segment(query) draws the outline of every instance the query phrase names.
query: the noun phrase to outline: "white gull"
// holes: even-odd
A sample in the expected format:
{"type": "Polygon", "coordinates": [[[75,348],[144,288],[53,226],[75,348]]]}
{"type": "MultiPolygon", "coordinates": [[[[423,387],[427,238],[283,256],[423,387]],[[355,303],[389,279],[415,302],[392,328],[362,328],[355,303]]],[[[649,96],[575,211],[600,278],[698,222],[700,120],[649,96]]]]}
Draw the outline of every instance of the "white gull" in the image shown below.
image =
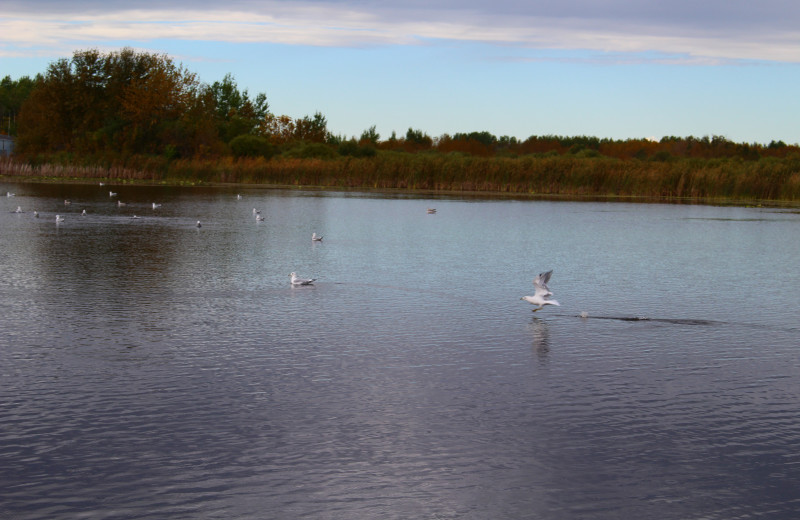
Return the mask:
{"type": "Polygon", "coordinates": [[[314,278],[308,279],[298,277],[296,273],[292,272],[289,276],[291,277],[291,285],[312,285],[315,280],[314,278]]]}
{"type": "Polygon", "coordinates": [[[546,305],[551,305],[560,306],[559,302],[549,298],[553,294],[547,285],[549,281],[553,271],[551,270],[547,272],[541,273],[532,281],[535,288],[535,292],[533,296],[525,296],[520,298],[538,307],[532,310],[535,312],[542,309],[546,305]]]}

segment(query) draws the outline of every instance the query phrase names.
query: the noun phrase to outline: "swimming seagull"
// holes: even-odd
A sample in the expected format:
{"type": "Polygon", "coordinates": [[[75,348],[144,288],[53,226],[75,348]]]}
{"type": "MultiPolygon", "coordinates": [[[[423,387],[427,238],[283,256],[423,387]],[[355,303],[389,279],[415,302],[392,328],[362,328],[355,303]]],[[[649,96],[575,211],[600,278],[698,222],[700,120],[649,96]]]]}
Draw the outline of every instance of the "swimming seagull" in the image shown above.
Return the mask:
{"type": "Polygon", "coordinates": [[[312,234],[312,241],[321,241],[323,240],[323,236],[318,236],[315,232],[313,233],[312,234]]]}
{"type": "Polygon", "coordinates": [[[82,216],[86,216],[87,214],[86,210],[84,209],[83,209],[81,214],[82,216]]]}
{"type": "Polygon", "coordinates": [[[21,206],[17,206],[17,208],[12,212],[15,213],[21,213],[23,212],[21,208],[21,206]]]}
{"type": "Polygon", "coordinates": [[[201,228],[202,226],[200,221],[198,220],[196,224],[197,229],[198,228],[201,228]]]}
{"type": "Polygon", "coordinates": [[[33,214],[35,218],[39,218],[39,214],[38,211],[34,211],[33,214]]]}
{"type": "Polygon", "coordinates": [[[152,204],[152,209],[156,209],[161,208],[161,204],[153,203],[152,204]]]}
{"type": "Polygon", "coordinates": [[[266,218],[260,215],[256,215],[256,221],[259,222],[263,222],[265,219],[266,218]]]}
{"type": "Polygon", "coordinates": [[[61,215],[56,215],[56,223],[59,223],[64,221],[64,217],[60,216],[61,215]]]}
{"type": "Polygon", "coordinates": [[[312,285],[313,283],[316,279],[309,279],[299,278],[294,271],[289,275],[291,278],[291,284],[294,285],[312,285]]]}
{"type": "Polygon", "coordinates": [[[127,205],[127,204],[121,201],[118,201],[117,204],[118,207],[122,207],[127,205]]]}
{"type": "Polygon", "coordinates": [[[553,293],[549,289],[547,285],[553,271],[538,274],[533,281],[535,292],[533,296],[525,296],[520,298],[538,307],[532,310],[535,312],[542,309],[546,305],[551,305],[560,306],[558,301],[550,299],[553,293]]]}
{"type": "Polygon", "coordinates": [[[118,194],[112,191],[109,191],[109,196],[112,197],[116,197],[117,195],[118,194]]]}
{"type": "Polygon", "coordinates": [[[237,194],[237,200],[242,200],[242,196],[239,194],[237,194]]]}

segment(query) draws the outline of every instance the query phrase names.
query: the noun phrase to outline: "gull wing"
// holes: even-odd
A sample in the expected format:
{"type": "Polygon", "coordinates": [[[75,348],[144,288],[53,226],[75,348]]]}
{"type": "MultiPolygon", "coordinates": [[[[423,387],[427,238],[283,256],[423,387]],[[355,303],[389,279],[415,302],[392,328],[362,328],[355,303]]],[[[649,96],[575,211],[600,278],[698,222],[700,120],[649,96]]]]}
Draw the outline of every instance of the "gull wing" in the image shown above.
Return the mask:
{"type": "Polygon", "coordinates": [[[547,281],[548,282],[554,270],[551,270],[546,272],[538,274],[533,281],[535,288],[535,295],[548,296],[552,295],[552,293],[547,285],[547,281]]]}
{"type": "Polygon", "coordinates": [[[546,284],[548,283],[553,272],[552,270],[542,273],[541,273],[534,278],[533,282],[534,286],[538,287],[542,287],[549,291],[549,287],[546,284]]]}

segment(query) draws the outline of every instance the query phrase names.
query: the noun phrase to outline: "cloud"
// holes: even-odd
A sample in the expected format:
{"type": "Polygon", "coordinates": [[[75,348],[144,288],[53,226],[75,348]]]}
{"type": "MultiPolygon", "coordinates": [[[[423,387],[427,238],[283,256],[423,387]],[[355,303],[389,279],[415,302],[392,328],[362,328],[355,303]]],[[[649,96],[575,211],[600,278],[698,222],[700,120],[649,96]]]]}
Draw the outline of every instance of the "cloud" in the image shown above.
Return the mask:
{"type": "Polygon", "coordinates": [[[730,0],[647,2],[628,0],[563,0],[559,2],[501,0],[490,3],[468,0],[434,2],[418,0],[372,2],[353,0],[321,0],[314,2],[232,0],[222,4],[218,2],[177,0],[169,3],[141,0],[133,10],[130,2],[86,0],[69,3],[51,0],[12,0],[0,22],[0,55],[35,53],[47,48],[58,50],[102,46],[122,41],[144,44],[157,40],[212,41],[238,43],[261,43],[337,47],[367,47],[401,45],[430,45],[439,42],[475,42],[531,50],[556,49],[637,55],[637,59],[653,54],[683,63],[722,63],[734,60],[759,60],[800,63],[800,6],[792,0],[763,0],[759,3],[730,0]]]}

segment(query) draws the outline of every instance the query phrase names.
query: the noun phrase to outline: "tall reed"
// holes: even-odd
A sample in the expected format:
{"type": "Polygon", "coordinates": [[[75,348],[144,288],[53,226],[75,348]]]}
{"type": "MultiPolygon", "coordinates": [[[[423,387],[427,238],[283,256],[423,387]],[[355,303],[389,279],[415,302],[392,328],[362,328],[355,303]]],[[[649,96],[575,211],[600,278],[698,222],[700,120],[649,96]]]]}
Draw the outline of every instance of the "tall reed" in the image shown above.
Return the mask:
{"type": "Polygon", "coordinates": [[[399,189],[577,196],[635,196],[639,197],[800,201],[800,157],[768,158],[752,161],[735,158],[709,159],[681,159],[666,161],[624,160],[605,157],[583,157],[572,155],[533,155],[518,157],[483,157],[458,154],[388,152],[382,151],[374,157],[339,157],[332,159],[278,157],[271,159],[260,158],[180,159],[169,162],[160,158],[134,157],[127,160],[124,166],[113,165],[105,167],[46,163],[35,166],[6,158],[0,161],[0,174],[21,177],[108,179],[148,181],[264,184],[291,186],[313,186],[339,188],[399,189]]]}

